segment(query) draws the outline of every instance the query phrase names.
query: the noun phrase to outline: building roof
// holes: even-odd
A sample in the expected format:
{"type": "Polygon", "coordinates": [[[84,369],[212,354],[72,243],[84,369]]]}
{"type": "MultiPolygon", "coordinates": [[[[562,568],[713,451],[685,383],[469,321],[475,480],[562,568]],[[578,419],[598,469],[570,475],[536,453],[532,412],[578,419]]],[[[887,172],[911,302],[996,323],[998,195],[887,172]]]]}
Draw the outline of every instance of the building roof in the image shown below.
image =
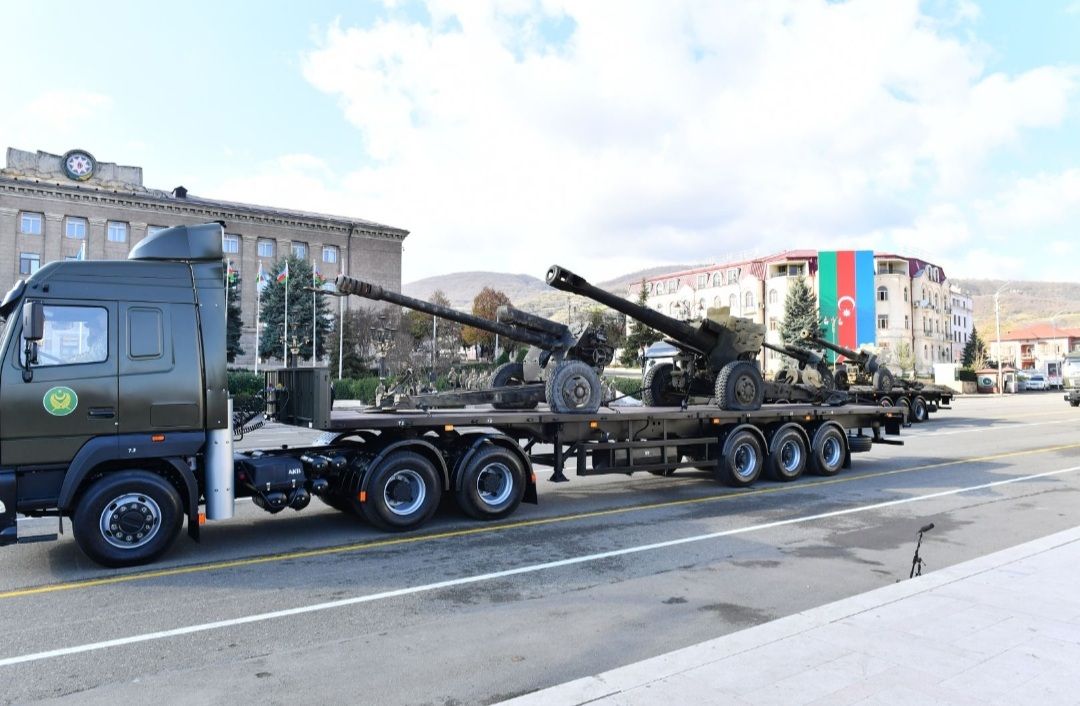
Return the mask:
{"type": "Polygon", "coordinates": [[[1019,328],[1002,334],[1001,341],[1036,340],[1069,338],[1080,338],[1080,329],[1075,328],[1055,327],[1050,323],[1038,323],[1019,328]]]}

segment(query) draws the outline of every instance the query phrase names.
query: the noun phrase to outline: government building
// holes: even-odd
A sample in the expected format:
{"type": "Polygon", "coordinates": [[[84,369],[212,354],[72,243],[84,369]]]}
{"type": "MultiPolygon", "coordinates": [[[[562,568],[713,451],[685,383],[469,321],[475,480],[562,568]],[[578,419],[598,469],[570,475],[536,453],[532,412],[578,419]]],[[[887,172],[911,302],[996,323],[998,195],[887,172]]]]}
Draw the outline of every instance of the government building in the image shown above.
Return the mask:
{"type": "MultiPolygon", "coordinates": [[[[144,187],[142,168],[101,162],[84,149],[73,149],[61,155],[7,148],[6,168],[0,169],[0,286],[6,291],[17,279],[29,276],[45,263],[61,259],[125,259],[130,249],[144,237],[166,227],[220,221],[226,223],[222,249],[241,279],[242,355],[235,363],[241,366],[256,361],[256,286],[259,267],[272,276],[275,263],[288,253],[315,264],[328,281],[341,272],[400,292],[402,243],[409,231],[364,220],[192,196],[182,185],[167,191],[144,187]]],[[[354,296],[344,300],[349,309],[363,306],[354,296]]]]}
{"type": "MultiPolygon", "coordinates": [[[[907,351],[914,369],[919,375],[932,375],[934,363],[958,363],[974,326],[972,296],[947,281],[942,268],[913,257],[874,252],[872,270],[873,285],[862,298],[873,297],[871,302],[858,302],[858,306],[868,306],[872,314],[873,345],[888,365],[898,371],[898,356],[907,351]]],[[[780,326],[785,314],[785,301],[790,283],[801,276],[813,292],[820,292],[818,250],[791,250],[764,257],[674,272],[644,279],[649,306],[673,318],[686,319],[703,317],[708,308],[728,307],[733,315],[749,318],[767,327],[767,342],[781,344],[780,326]]],[[[837,314],[822,311],[827,337],[836,340],[837,314]]],[[[782,365],[782,354],[765,350],[765,370],[774,372],[782,365]]],[[[629,285],[627,298],[638,300],[642,281],[629,285]]]]}

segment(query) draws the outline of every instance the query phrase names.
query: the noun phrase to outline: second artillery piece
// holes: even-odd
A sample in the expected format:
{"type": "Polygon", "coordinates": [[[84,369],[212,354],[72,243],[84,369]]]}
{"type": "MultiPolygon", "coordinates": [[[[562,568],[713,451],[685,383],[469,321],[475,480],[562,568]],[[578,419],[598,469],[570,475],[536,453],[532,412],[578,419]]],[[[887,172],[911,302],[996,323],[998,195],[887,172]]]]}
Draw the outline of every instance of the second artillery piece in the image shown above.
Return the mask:
{"type": "Polygon", "coordinates": [[[714,397],[721,408],[728,410],[752,410],[760,408],[765,396],[765,384],[755,358],[761,350],[766,331],[764,326],[743,318],[732,316],[723,309],[710,309],[706,318],[694,325],[669,317],[592,285],[582,277],[554,264],[546,273],[546,283],[557,289],[592,299],[660,331],[678,351],[671,363],[657,363],[646,372],[643,382],[642,401],[647,406],[679,406],[692,396],[714,397]]]}
{"type": "Polygon", "coordinates": [[[890,392],[896,383],[896,379],[890,370],[881,363],[875,354],[862,350],[853,350],[836,344],[822,337],[810,329],[803,329],[800,333],[800,338],[841,355],[846,359],[845,365],[839,367],[834,375],[834,380],[837,388],[846,390],[852,385],[870,385],[875,392],[890,392]]]}
{"type": "Polygon", "coordinates": [[[601,404],[601,373],[612,360],[614,351],[603,330],[586,325],[571,328],[560,323],[507,306],[499,306],[497,322],[403,295],[345,275],[337,275],[335,283],[340,292],[388,302],[494,333],[530,345],[523,362],[507,362],[495,369],[488,389],[474,392],[436,393],[413,401],[419,405],[433,407],[470,403],[491,403],[497,409],[530,409],[545,400],[554,412],[595,413],[601,404]]]}

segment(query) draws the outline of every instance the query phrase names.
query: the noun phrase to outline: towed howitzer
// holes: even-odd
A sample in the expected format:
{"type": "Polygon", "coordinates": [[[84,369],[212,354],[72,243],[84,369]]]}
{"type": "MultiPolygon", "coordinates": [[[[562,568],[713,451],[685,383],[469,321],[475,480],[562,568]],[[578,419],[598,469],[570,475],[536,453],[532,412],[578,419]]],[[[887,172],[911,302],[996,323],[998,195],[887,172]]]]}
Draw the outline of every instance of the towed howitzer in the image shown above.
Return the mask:
{"type": "Polygon", "coordinates": [[[835,389],[833,374],[823,356],[813,351],[795,346],[784,344],[779,345],[763,342],[763,347],[774,351],[793,359],[798,363],[797,367],[784,367],[776,374],[775,381],[783,383],[802,383],[815,387],[820,387],[830,391],[835,389]]]}
{"type": "MultiPolygon", "coordinates": [[[[845,357],[847,362],[855,369],[855,384],[870,384],[875,392],[888,392],[895,386],[896,380],[891,371],[880,362],[875,354],[862,350],[852,350],[829,341],[816,334],[809,329],[803,329],[800,333],[801,339],[823,347],[845,357]]],[[[845,370],[838,370],[835,376],[836,386],[840,389],[848,389],[852,381],[845,370]]]]}
{"type": "Polygon", "coordinates": [[[678,351],[672,363],[659,363],[649,368],[643,381],[642,399],[646,406],[678,406],[691,396],[714,397],[721,408],[731,410],[753,410],[761,407],[765,394],[765,385],[755,358],[760,353],[766,332],[764,325],[739,317],[732,316],[726,308],[709,309],[706,317],[694,325],[674,319],[598,288],[567,269],[554,265],[547,270],[546,281],[552,287],[592,299],[659,331],[678,351]]]}
{"type": "Polygon", "coordinates": [[[613,358],[614,350],[603,330],[586,325],[571,327],[505,305],[499,307],[497,316],[501,320],[494,321],[403,295],[345,275],[338,275],[334,283],[342,293],[388,302],[494,333],[530,345],[523,362],[507,362],[496,368],[491,378],[489,389],[473,395],[445,393],[424,396],[423,400],[413,400],[424,406],[441,406],[440,402],[454,404],[489,402],[499,409],[532,409],[538,402],[547,401],[552,411],[590,413],[597,411],[601,401],[600,375],[613,358]]]}

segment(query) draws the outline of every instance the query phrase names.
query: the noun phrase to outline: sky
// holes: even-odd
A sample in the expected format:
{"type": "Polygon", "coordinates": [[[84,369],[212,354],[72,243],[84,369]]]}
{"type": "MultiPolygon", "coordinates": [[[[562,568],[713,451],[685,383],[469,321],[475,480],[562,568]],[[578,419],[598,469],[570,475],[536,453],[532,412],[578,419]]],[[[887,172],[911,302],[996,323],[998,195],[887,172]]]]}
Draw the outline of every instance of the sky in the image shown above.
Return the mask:
{"type": "Polygon", "coordinates": [[[405,229],[403,282],[456,271],[485,270],[542,275],[555,262],[596,281],[656,265],[721,262],[788,249],[870,248],[929,259],[952,277],[1076,281],[1080,246],[1080,0],[846,0],[588,0],[400,0],[299,3],[280,0],[168,3],[55,1],[0,4],[6,60],[0,83],[0,146],[57,153],[80,147],[104,161],[143,167],[146,186],[168,190],[183,184],[193,195],[357,217],[405,229]]]}

